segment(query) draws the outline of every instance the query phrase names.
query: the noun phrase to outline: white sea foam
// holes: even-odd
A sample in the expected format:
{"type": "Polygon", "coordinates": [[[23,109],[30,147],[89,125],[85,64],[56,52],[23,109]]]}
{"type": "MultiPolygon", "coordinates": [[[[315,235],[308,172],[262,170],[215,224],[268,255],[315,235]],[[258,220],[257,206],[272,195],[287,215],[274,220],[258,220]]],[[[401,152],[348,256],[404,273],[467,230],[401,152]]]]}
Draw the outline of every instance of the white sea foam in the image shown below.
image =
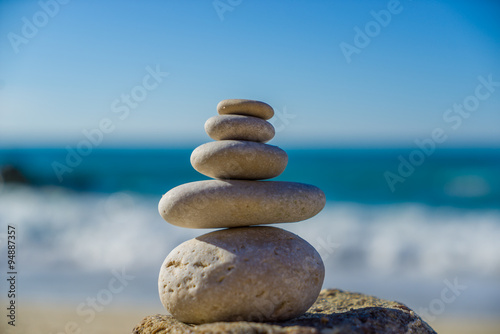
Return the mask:
{"type": "MultiPolygon", "coordinates": [[[[329,203],[319,215],[303,223],[283,224],[279,226],[298,234],[315,246],[322,256],[327,270],[325,286],[358,290],[404,301],[413,306],[424,306],[443,289],[443,281],[457,279],[475,289],[472,297],[461,297],[475,304],[475,310],[495,308],[499,311],[500,279],[500,211],[464,210],[449,208],[433,208],[417,204],[372,206],[355,203],[329,203]]],[[[16,226],[18,239],[18,255],[21,275],[26,279],[25,289],[29,291],[45,291],[52,296],[68,293],[63,287],[69,277],[82,277],[80,284],[92,284],[92,278],[109,273],[112,268],[125,268],[138,277],[129,290],[156,300],[156,275],[165,256],[181,242],[210,231],[178,228],[164,222],[156,211],[159,197],[146,197],[129,193],[101,194],[79,193],[60,188],[35,189],[22,187],[15,188],[5,187],[0,195],[0,253],[6,254],[5,232],[8,224],[16,226]],[[54,288],[42,286],[49,279],[54,288]]],[[[456,304],[463,309],[467,309],[466,305],[456,304]]]]}

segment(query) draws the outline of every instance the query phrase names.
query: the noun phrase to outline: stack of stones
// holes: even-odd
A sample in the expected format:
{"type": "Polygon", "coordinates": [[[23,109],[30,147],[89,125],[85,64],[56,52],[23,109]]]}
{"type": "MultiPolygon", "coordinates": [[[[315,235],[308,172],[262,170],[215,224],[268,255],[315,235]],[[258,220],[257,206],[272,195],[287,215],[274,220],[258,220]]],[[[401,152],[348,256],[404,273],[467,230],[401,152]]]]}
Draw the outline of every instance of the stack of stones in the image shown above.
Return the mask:
{"type": "Polygon", "coordinates": [[[278,176],[284,171],[288,161],[287,154],[279,148],[265,143],[273,138],[275,133],[273,126],[268,121],[274,114],[274,110],[266,103],[250,100],[231,99],[222,101],[217,105],[218,115],[211,118],[205,123],[205,130],[210,137],[216,140],[197,147],[191,154],[191,164],[198,172],[215,179],[184,184],[170,190],[160,199],[159,212],[166,221],[177,226],[191,228],[225,228],[182,243],[169,254],[162,265],[158,282],[160,298],[165,308],[179,321],[196,324],[223,321],[283,321],[302,315],[317,300],[324,278],[324,266],[320,256],[313,246],[293,233],[275,227],[253,226],[254,225],[297,222],[310,218],[320,212],[325,204],[325,195],[319,188],[301,183],[277,181],[260,181],[278,176]]]}

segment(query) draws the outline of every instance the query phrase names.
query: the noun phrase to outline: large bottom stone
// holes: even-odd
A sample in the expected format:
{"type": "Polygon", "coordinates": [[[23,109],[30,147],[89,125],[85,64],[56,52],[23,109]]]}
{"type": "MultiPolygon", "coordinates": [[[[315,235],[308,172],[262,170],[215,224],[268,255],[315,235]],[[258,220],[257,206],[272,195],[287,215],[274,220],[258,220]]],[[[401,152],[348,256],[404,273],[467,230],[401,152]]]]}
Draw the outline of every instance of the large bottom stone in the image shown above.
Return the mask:
{"type": "Polygon", "coordinates": [[[324,266],[320,256],[313,246],[293,233],[278,228],[261,226],[234,228],[215,231],[184,242],[173,250],[166,258],[161,268],[158,283],[160,298],[166,309],[177,319],[186,323],[210,323],[218,321],[279,321],[291,319],[301,315],[314,303],[321,289],[324,277],[324,266]]]}
{"type": "Polygon", "coordinates": [[[144,318],[141,323],[133,329],[133,334],[147,334],[186,333],[198,334],[207,333],[229,333],[282,334],[286,333],[303,334],[321,333],[325,334],[342,333],[412,333],[416,334],[423,333],[436,333],[432,328],[410,309],[401,303],[389,301],[366,295],[338,290],[322,290],[317,300],[303,316],[285,322],[273,323],[239,322],[219,322],[194,326],[185,324],[176,320],[172,316],[160,314],[144,318]]]}

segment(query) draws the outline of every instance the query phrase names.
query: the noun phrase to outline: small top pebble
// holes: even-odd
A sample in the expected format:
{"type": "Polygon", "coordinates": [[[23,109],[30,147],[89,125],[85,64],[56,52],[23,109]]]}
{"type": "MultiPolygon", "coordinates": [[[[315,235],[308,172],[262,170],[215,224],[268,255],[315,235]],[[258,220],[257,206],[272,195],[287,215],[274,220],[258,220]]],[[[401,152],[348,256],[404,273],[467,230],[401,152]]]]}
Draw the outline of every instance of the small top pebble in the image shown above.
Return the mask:
{"type": "Polygon", "coordinates": [[[259,101],[254,100],[238,99],[229,99],[223,100],[217,105],[217,110],[220,115],[230,114],[245,115],[257,117],[267,120],[274,116],[274,111],[272,107],[266,103],[259,101]]]}

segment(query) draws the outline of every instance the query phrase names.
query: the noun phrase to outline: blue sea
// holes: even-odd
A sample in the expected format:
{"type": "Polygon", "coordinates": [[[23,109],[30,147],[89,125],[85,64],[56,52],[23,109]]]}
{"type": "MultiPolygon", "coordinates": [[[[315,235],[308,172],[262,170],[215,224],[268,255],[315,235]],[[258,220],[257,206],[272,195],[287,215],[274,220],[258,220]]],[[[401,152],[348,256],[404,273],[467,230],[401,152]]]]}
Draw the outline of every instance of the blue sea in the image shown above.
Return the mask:
{"type": "MultiPolygon", "coordinates": [[[[427,321],[443,314],[500,314],[500,150],[488,148],[439,149],[429,154],[411,149],[337,149],[287,150],[289,162],[285,172],[276,179],[314,184],[326,193],[327,205],[321,213],[306,222],[276,225],[298,234],[312,244],[321,254],[327,270],[324,287],[357,291],[400,301],[421,313],[428,314],[427,321]],[[453,298],[442,299],[444,289],[455,294],[453,298]]],[[[0,165],[5,170],[0,185],[0,270],[5,274],[7,225],[15,226],[17,233],[17,248],[19,295],[20,299],[79,303],[99,293],[118,269],[133,277],[122,292],[114,296],[113,303],[133,305],[138,302],[161,308],[157,294],[157,277],[160,265],[167,254],[181,242],[210,231],[183,229],[164,222],[157,212],[157,204],[163,193],[180,184],[207,179],[192,168],[189,159],[192,149],[148,149],[102,148],[79,152],[66,148],[0,149],[0,165]]]]}

